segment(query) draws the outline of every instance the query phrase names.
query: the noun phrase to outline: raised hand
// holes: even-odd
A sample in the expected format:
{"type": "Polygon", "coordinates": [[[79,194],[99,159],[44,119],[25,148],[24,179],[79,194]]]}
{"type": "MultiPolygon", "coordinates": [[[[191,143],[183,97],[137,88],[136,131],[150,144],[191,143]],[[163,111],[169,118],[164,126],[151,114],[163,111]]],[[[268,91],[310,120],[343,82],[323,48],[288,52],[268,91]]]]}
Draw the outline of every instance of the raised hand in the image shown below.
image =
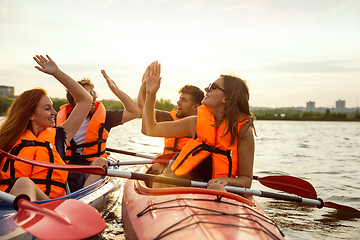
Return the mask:
{"type": "Polygon", "coordinates": [[[107,83],[110,89],[113,91],[118,88],[115,82],[106,74],[105,70],[101,70],[101,72],[107,83]]]}
{"type": "Polygon", "coordinates": [[[145,84],[145,81],[148,76],[149,78],[150,72],[150,67],[151,63],[147,68],[143,75],[142,80],[142,84],[145,84]]]}
{"type": "Polygon", "coordinates": [[[150,93],[155,94],[158,90],[160,86],[161,80],[160,74],[161,72],[161,64],[157,62],[159,61],[153,61],[148,68],[145,73],[148,72],[148,75],[147,75],[145,79],[146,85],[146,93],[150,93]]]}
{"type": "Polygon", "coordinates": [[[46,54],[47,59],[41,55],[36,55],[36,56],[32,58],[41,66],[35,66],[38,70],[50,75],[54,75],[59,69],[55,62],[47,55],[46,54]]]}

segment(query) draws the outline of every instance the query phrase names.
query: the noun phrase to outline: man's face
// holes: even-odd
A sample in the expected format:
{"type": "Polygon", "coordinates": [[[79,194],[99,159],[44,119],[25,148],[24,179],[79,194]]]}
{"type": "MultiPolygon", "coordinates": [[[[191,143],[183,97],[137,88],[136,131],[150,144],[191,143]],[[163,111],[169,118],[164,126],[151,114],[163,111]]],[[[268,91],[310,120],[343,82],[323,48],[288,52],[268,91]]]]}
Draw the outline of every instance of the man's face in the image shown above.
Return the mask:
{"type": "Polygon", "coordinates": [[[89,115],[93,114],[95,111],[95,107],[97,95],[93,88],[94,87],[92,87],[89,85],[85,85],[84,87],[89,93],[93,98],[92,104],[91,108],[89,112],[89,115]]]}
{"type": "Polygon", "coordinates": [[[196,110],[198,106],[198,104],[193,103],[191,95],[186,93],[182,93],[179,97],[179,99],[177,103],[177,110],[176,117],[181,118],[188,117],[186,116],[196,115],[196,110]]]}

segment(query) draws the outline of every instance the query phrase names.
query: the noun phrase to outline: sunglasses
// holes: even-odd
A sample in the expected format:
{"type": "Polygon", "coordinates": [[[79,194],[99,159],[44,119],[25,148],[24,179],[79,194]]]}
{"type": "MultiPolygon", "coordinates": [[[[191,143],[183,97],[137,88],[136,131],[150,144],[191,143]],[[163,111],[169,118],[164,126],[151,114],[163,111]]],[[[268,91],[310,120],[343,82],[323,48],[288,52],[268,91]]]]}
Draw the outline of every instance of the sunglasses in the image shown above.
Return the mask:
{"type": "Polygon", "coordinates": [[[94,90],[88,90],[87,92],[92,96],[98,97],[96,96],[98,96],[96,91],[94,90]]]}
{"type": "Polygon", "coordinates": [[[210,83],[208,87],[205,88],[206,93],[207,92],[211,92],[209,91],[214,90],[218,89],[224,92],[225,94],[225,90],[220,87],[219,86],[217,83],[213,82],[214,83],[210,83]]]}

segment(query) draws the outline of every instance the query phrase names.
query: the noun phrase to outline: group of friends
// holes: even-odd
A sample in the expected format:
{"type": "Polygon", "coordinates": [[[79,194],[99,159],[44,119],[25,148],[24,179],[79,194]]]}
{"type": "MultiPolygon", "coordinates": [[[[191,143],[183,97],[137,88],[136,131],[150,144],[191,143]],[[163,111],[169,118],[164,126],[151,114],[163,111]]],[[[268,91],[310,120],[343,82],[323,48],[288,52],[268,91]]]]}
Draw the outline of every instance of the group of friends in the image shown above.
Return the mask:
{"type": "MultiPolygon", "coordinates": [[[[61,106],[58,113],[54,110],[52,101],[43,88],[35,88],[24,92],[18,96],[9,109],[0,127],[0,149],[17,156],[51,163],[66,164],[89,165],[107,167],[106,141],[112,128],[137,118],[142,114],[142,133],[148,136],[165,137],[164,153],[179,152],[165,165],[159,163],[152,166],[149,173],[198,180],[208,182],[208,188],[225,191],[224,186],[229,185],[250,188],[252,181],[254,154],[254,134],[256,134],[253,122],[255,118],[249,108],[249,91],[246,81],[234,75],[221,75],[205,89],[205,93],[197,87],[188,84],[181,88],[177,108],[170,112],[155,110],[156,95],[160,87],[161,77],[161,64],[157,61],[152,62],[144,71],[136,103],[120,89],[103,69],[101,72],[110,89],[124,105],[124,110],[106,110],[102,103],[96,100],[98,96],[90,79],[84,78],[77,82],[62,71],[49,56],[36,55],[34,59],[38,65],[36,67],[39,71],[54,76],[66,89],[67,104],[61,106]]],[[[102,176],[39,167],[13,160],[5,157],[0,157],[0,190],[16,195],[26,194],[32,201],[57,198],[89,185],[98,180],[102,176]]],[[[154,183],[154,187],[163,187],[154,183]]]]}

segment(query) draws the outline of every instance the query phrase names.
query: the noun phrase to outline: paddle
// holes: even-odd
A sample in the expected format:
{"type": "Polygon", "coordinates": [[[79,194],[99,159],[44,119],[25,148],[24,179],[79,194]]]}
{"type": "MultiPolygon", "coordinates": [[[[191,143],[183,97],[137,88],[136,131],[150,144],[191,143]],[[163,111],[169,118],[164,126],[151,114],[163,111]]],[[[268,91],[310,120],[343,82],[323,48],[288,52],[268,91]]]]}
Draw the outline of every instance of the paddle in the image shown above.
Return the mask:
{"type": "MultiPolygon", "coordinates": [[[[129,154],[127,155],[143,157],[144,158],[148,158],[148,160],[142,160],[128,161],[120,162],[118,159],[117,162],[110,162],[109,165],[112,166],[134,165],[143,164],[152,164],[157,163],[166,164],[173,156],[177,154],[176,152],[172,153],[162,154],[156,157],[149,156],[135,153],[129,152],[127,152],[132,154],[129,154]]],[[[125,152],[127,151],[118,150],[118,151],[125,152]]],[[[113,158],[113,159],[117,160],[114,158],[113,158]]]]}
{"type": "Polygon", "coordinates": [[[29,233],[39,239],[81,239],[88,238],[97,234],[104,230],[106,226],[106,224],[99,213],[92,207],[80,201],[73,199],[68,199],[56,200],[40,204],[29,201],[29,197],[26,195],[20,195],[16,197],[13,195],[0,191],[0,199],[13,204],[14,209],[18,211],[14,218],[15,223],[29,233]]]}
{"type": "Polygon", "coordinates": [[[253,176],[253,179],[257,180],[263,185],[267,187],[285,192],[290,193],[303,197],[316,199],[317,195],[316,191],[312,185],[312,184],[305,180],[296,177],[283,175],[275,175],[273,176],[267,176],[263,177],[253,176]]]}
{"type": "MultiPolygon", "coordinates": [[[[70,171],[81,172],[91,174],[95,174],[105,176],[110,176],[147,181],[157,182],[162,183],[188,187],[197,187],[206,188],[208,183],[203,182],[193,181],[185,179],[165,177],[163,176],[128,172],[116,170],[108,170],[101,167],[95,166],[67,165],[49,163],[41,162],[24,158],[18,157],[5,152],[1,150],[0,154],[14,160],[18,160],[26,163],[38,166],[70,171]]],[[[356,209],[352,207],[346,206],[331,202],[326,202],[320,199],[314,199],[304,198],[269,192],[230,186],[224,186],[227,191],[239,194],[246,194],[275,199],[303,203],[309,205],[313,205],[319,208],[326,207],[352,212],[356,212],[360,213],[360,210],[356,209]]]]}
{"type": "MultiPolygon", "coordinates": [[[[302,179],[290,176],[278,175],[276,176],[267,176],[263,177],[253,176],[253,180],[258,180],[261,184],[267,187],[278,190],[304,197],[308,198],[312,198],[317,199],[317,194],[313,186],[308,182],[302,179]]],[[[112,151],[118,153],[146,158],[149,160],[128,161],[120,162],[120,161],[109,163],[109,165],[114,166],[134,165],[141,164],[149,164],[160,163],[165,164],[177,153],[173,153],[160,155],[155,158],[151,156],[139,154],[131,152],[109,148],[106,150],[112,151]]]]}
{"type": "MultiPolygon", "coordinates": [[[[121,150],[110,148],[108,148],[107,146],[106,151],[118,153],[122,154],[126,154],[127,155],[140,157],[150,159],[154,159],[155,157],[147,155],[137,153],[121,150]]],[[[171,159],[170,157],[169,159],[171,159]]],[[[175,156],[175,153],[174,154],[175,156]]]]}

